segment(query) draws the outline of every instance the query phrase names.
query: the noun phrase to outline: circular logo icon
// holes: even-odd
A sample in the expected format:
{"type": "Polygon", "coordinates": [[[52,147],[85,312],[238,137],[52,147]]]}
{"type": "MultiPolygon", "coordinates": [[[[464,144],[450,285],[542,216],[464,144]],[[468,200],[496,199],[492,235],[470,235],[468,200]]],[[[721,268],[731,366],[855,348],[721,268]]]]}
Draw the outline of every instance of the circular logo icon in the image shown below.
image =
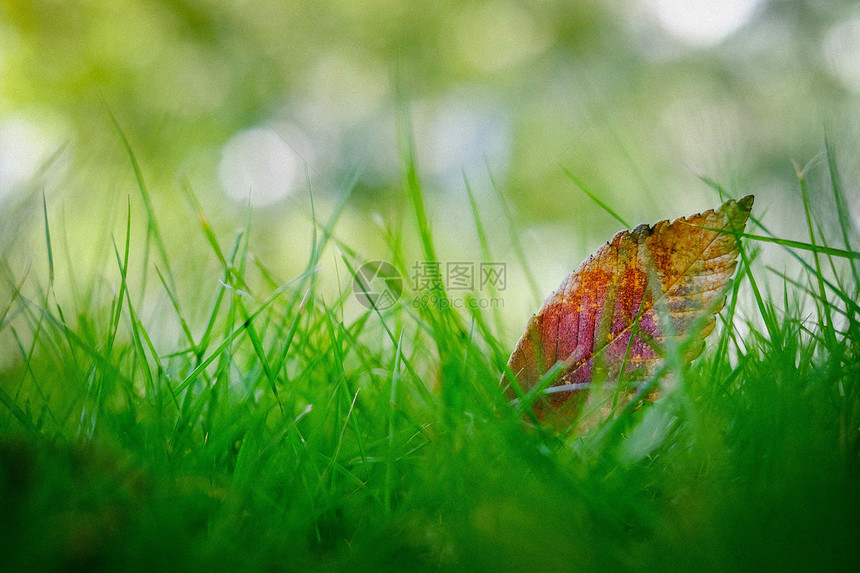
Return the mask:
{"type": "Polygon", "coordinates": [[[395,267],[389,263],[382,261],[374,261],[363,264],[356,272],[354,276],[353,290],[355,298],[364,306],[370,309],[385,310],[394,306],[400,298],[403,292],[403,281],[402,277],[395,267]]]}

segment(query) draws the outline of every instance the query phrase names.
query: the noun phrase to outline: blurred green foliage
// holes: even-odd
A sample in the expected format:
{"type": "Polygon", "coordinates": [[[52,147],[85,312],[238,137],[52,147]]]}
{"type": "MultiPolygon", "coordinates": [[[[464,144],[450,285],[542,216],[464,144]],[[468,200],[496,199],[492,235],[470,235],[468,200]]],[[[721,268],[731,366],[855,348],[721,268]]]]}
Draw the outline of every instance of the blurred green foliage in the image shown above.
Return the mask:
{"type": "MultiPolygon", "coordinates": [[[[341,189],[344,181],[359,172],[351,206],[362,217],[379,210],[387,226],[398,226],[401,172],[397,149],[397,109],[409,109],[421,171],[430,199],[430,219],[447,222],[467,208],[464,173],[492,223],[501,214],[492,186],[511,199],[527,253],[538,253],[547,242],[563,245],[563,259],[556,264],[535,254],[536,273],[551,283],[618,228],[616,222],[594,206],[563,173],[562,166],[633,222],[677,216],[712,206],[713,196],[695,175],[706,175],[740,194],[754,192],[765,208],[796,187],[790,161],[807,162],[821,150],[825,128],[837,142],[853,141],[859,129],[860,64],[852,63],[852,49],[860,44],[860,16],[853,2],[738,0],[714,5],[660,0],[511,1],[501,0],[419,2],[338,0],[258,1],[122,0],[108,3],[92,1],[1,0],[0,5],[0,205],[7,218],[27,189],[46,191],[50,210],[62,203],[68,234],[92,245],[93,204],[102,204],[108,232],[136,190],[130,167],[109,116],[115,114],[139,158],[167,229],[183,229],[190,214],[182,200],[180,179],[191,185],[216,223],[236,227],[247,193],[267,184],[277,189],[256,223],[261,233],[285,233],[278,225],[299,229],[307,218],[307,181],[322,200],[341,189]],[[224,156],[237,135],[252,129],[268,131],[284,142],[270,158],[260,146],[258,163],[294,161],[269,175],[269,184],[234,176],[237,188],[225,194],[224,156]],[[697,40],[677,24],[697,27],[720,21],[721,7],[749,17],[713,36],[697,40]],[[61,147],[62,169],[38,170],[61,147]]],[[[451,247],[478,253],[473,229],[451,228],[451,247]]],[[[374,231],[359,221],[349,241],[360,246],[374,231]]],[[[500,234],[497,258],[512,259],[510,241],[500,234]]],[[[303,239],[294,233],[271,247],[276,251],[303,239]]],[[[185,240],[168,230],[168,244],[185,240]]],[[[13,234],[29,249],[22,230],[13,234]]]]}

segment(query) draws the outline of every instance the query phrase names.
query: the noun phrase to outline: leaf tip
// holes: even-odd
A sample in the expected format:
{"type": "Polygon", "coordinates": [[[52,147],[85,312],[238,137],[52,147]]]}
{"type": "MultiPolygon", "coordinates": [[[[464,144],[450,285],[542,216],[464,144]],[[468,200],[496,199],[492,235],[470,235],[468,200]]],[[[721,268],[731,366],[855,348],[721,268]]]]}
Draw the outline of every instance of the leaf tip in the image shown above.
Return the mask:
{"type": "Polygon", "coordinates": [[[749,213],[750,212],[755,200],[755,196],[751,194],[744,197],[737,201],[738,206],[740,207],[742,211],[749,213]]]}

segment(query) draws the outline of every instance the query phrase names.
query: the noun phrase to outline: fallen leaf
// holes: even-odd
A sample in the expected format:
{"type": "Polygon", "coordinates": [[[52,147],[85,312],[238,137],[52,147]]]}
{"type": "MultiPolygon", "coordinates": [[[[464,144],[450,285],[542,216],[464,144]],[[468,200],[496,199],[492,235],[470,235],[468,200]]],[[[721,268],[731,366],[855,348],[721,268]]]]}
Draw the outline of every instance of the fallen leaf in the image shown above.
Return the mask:
{"type": "MultiPolygon", "coordinates": [[[[633,382],[645,380],[657,373],[667,349],[678,348],[689,361],[701,354],[705,339],[714,328],[716,315],[723,306],[730,278],[737,264],[738,242],[734,233],[743,231],[754,200],[751,195],[738,201],[730,200],[717,209],[668,222],[662,221],[650,226],[643,224],[630,231],[620,231],[566,278],[529,321],[508,362],[509,369],[516,377],[519,394],[510,383],[506,389],[510,397],[540,391],[531,406],[539,418],[569,424],[576,421],[591,390],[596,386],[612,388],[621,379],[633,382]],[[538,385],[553,366],[559,373],[548,389],[542,390],[538,385]]],[[[630,398],[631,389],[622,398],[630,398]]]]}

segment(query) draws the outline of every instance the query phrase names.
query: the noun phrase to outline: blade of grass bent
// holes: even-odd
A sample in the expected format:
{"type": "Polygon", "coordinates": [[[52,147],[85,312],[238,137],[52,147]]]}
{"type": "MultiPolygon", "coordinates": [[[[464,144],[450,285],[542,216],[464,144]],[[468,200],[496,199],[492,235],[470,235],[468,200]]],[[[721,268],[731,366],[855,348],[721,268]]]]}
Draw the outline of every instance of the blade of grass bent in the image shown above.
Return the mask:
{"type": "Polygon", "coordinates": [[[108,113],[131,163],[132,168],[144,205],[147,214],[148,224],[148,232],[151,232],[153,238],[160,257],[171,281],[173,284],[173,278],[170,268],[165,246],[157,221],[149,190],[144,178],[141,167],[129,141],[117,118],[108,107],[108,113]]]}
{"type": "MultiPolygon", "coordinates": [[[[848,209],[842,187],[841,178],[839,174],[834,144],[827,134],[825,134],[825,148],[827,157],[829,174],[835,202],[836,209],[845,250],[849,251],[853,251],[853,247],[850,239],[851,229],[851,224],[848,215],[848,209]]],[[[856,285],[860,286],[860,274],[859,276],[856,264],[851,264],[851,268],[854,279],[856,285]]]]}
{"type": "Polygon", "coordinates": [[[607,204],[593,193],[577,178],[566,168],[562,167],[563,171],[570,180],[584,193],[601,208],[628,229],[632,228],[630,224],[619,215],[607,204]]]}

